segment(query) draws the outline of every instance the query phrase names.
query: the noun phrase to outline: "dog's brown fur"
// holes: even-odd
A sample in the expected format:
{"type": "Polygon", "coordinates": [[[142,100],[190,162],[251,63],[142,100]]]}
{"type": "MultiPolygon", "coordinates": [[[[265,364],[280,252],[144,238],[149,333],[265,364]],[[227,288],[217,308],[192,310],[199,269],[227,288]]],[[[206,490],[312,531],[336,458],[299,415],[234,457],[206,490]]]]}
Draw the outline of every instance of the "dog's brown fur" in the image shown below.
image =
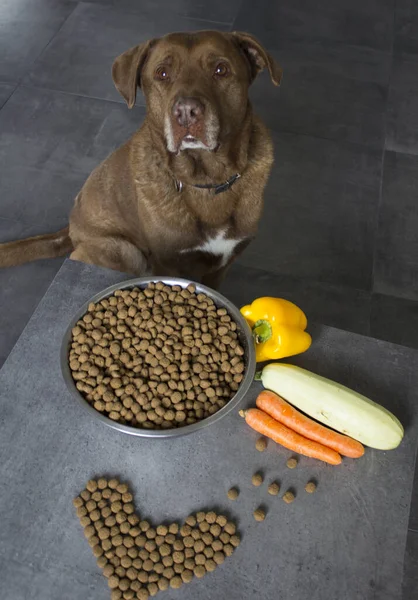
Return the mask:
{"type": "Polygon", "coordinates": [[[213,287],[218,285],[228,265],[255,235],[263,204],[263,192],[273,161],[272,141],[265,127],[253,113],[247,95],[249,85],[260,70],[268,68],[273,83],[280,84],[281,70],[272,58],[252,35],[241,33],[198,32],[192,34],[178,33],[147,42],[126,52],[116,59],[113,68],[113,80],[130,108],[135,104],[137,86],[142,87],[147,103],[147,115],[139,131],[92,172],[76,199],[68,228],[57,233],[0,245],[0,266],[10,266],[37,259],[63,255],[72,250],[70,258],[134,274],[177,275],[199,280],[213,287]],[[164,127],[165,115],[170,114],[172,103],[179,96],[202,97],[219,122],[218,146],[215,150],[187,149],[176,153],[168,151],[164,127]],[[215,237],[222,230],[226,238],[240,240],[226,262],[220,257],[198,249],[209,239],[215,237]],[[242,175],[228,191],[215,195],[213,191],[195,188],[193,184],[223,183],[236,173],[242,175]],[[214,80],[209,71],[220,59],[230,66],[229,76],[214,80]],[[159,81],[155,74],[161,62],[167,62],[174,75],[169,83],[159,81]],[[178,180],[185,185],[180,193],[176,187],[178,180]]]}

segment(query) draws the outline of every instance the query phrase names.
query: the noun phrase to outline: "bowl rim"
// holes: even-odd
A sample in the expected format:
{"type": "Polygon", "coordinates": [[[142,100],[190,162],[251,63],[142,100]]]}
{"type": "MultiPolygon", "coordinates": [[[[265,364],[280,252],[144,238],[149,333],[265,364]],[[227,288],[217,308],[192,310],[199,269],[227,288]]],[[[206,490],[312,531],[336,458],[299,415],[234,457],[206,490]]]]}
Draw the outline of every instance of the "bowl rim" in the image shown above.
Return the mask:
{"type": "Polygon", "coordinates": [[[106,426],[126,434],[136,437],[159,439],[177,437],[190,434],[214,424],[225,416],[238,406],[245,397],[254,379],[256,368],[255,348],[250,328],[240,311],[233,303],[220,293],[202,284],[186,279],[174,277],[158,277],[153,276],[129,279],[112,285],[95,294],[76,311],[70,320],[63,337],[60,350],[60,360],[62,376],[70,393],[87,412],[106,426]],[[227,404],[214,414],[195,423],[177,428],[158,430],[137,428],[114,421],[98,411],[86,401],[77,389],[71,374],[68,358],[69,347],[73,328],[79,319],[86,314],[90,303],[95,303],[112,295],[115,291],[145,286],[151,283],[161,282],[167,285],[179,285],[184,288],[191,284],[195,285],[197,293],[203,293],[210,297],[219,307],[226,308],[229,314],[238,325],[240,337],[240,341],[244,346],[246,362],[245,375],[236,393],[227,404]]]}

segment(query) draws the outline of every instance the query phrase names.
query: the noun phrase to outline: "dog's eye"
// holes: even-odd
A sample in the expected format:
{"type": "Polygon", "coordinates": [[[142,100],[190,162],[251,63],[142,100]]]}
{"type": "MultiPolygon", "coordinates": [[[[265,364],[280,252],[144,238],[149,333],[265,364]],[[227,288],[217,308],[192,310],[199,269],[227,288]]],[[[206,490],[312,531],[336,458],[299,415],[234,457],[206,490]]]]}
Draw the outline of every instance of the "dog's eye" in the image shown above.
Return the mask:
{"type": "Polygon", "coordinates": [[[224,63],[220,62],[222,63],[218,63],[216,67],[215,66],[214,75],[216,77],[225,77],[229,72],[228,66],[224,63]]]}
{"type": "Polygon", "coordinates": [[[169,76],[168,71],[166,67],[161,66],[156,69],[154,76],[155,79],[162,81],[169,81],[169,76]]]}

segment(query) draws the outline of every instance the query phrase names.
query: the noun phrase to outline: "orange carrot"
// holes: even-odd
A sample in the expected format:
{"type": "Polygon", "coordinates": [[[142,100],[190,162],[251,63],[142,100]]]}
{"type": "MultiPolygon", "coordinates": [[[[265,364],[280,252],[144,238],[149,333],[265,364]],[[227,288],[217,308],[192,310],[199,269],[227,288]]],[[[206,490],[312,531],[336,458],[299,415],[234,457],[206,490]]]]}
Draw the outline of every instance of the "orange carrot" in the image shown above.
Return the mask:
{"type": "Polygon", "coordinates": [[[255,430],[285,447],[293,451],[306,456],[316,458],[333,465],[341,464],[341,456],[333,450],[323,445],[308,439],[293,431],[277,421],[272,417],[261,410],[253,408],[248,410],[241,410],[239,414],[244,417],[248,425],[255,430]]]}
{"type": "Polygon", "coordinates": [[[364,448],[361,443],[349,437],[336,432],[318,423],[301,413],[282,398],[273,392],[266,390],[260,393],[256,402],[257,407],[265,412],[275,419],[296,432],[312,440],[320,443],[336,451],[345,456],[353,458],[361,457],[364,453],[364,448]]]}

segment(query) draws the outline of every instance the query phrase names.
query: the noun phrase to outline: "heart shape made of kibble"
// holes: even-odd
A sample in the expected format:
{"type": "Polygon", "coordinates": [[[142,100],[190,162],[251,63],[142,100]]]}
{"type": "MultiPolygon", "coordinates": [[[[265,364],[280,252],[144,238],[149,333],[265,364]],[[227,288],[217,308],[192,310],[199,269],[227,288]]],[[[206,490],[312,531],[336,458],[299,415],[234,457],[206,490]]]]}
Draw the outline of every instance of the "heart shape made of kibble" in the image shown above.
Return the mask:
{"type": "Polygon", "coordinates": [[[175,523],[153,526],[136,514],[132,495],[127,484],[121,483],[116,479],[99,478],[88,482],[85,488],[73,502],[85,535],[111,590],[111,600],[146,600],[160,591],[178,587],[191,581],[194,577],[201,578],[208,572],[213,571],[229,557],[240,543],[235,524],[216,512],[198,512],[187,517],[182,527],[175,523]]]}

